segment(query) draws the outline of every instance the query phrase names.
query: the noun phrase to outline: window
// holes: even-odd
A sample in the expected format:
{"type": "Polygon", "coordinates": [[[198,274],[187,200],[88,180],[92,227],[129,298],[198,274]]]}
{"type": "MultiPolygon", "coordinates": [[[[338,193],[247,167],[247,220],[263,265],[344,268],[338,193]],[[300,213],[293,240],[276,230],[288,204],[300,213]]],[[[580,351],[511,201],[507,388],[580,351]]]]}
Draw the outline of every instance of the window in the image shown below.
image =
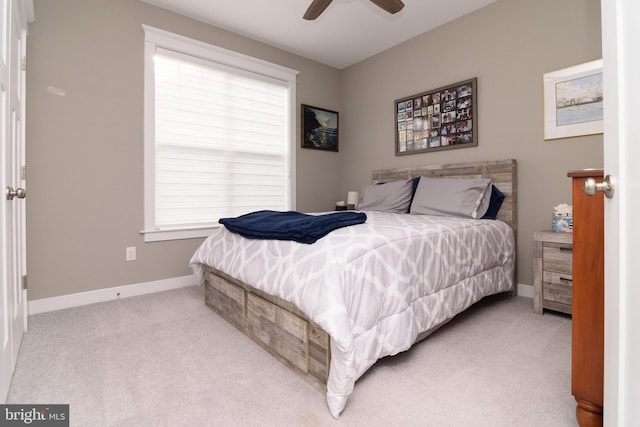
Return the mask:
{"type": "Polygon", "coordinates": [[[288,210],[295,206],[295,146],[295,71],[144,25],[145,33],[145,186],[145,242],[207,236],[218,223],[219,218],[236,216],[260,209],[288,210]]]}

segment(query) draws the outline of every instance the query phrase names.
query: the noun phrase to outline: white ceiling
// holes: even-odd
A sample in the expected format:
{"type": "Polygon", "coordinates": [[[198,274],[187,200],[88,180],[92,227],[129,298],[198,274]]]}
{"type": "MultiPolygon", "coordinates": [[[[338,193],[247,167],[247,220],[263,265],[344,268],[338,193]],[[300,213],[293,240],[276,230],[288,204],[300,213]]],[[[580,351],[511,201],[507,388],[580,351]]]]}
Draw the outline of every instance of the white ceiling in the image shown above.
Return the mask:
{"type": "Polygon", "coordinates": [[[492,3],[497,0],[403,0],[405,8],[395,15],[389,14],[367,0],[334,0],[319,18],[314,21],[307,21],[302,18],[312,0],[141,0],[149,3],[262,42],[339,69],[342,69],[452,20],[492,3]]]}

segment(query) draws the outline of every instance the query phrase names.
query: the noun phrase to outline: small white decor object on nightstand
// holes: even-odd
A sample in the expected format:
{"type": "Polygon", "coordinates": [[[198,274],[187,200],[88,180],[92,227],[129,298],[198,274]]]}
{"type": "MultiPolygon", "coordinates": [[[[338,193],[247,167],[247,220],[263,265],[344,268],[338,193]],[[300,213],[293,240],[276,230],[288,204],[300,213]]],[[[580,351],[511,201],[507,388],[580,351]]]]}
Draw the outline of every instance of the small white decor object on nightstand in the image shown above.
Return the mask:
{"type": "Polygon", "coordinates": [[[534,313],[542,314],[544,308],[572,314],[572,265],[573,234],[566,232],[540,231],[534,233],[534,313]]]}

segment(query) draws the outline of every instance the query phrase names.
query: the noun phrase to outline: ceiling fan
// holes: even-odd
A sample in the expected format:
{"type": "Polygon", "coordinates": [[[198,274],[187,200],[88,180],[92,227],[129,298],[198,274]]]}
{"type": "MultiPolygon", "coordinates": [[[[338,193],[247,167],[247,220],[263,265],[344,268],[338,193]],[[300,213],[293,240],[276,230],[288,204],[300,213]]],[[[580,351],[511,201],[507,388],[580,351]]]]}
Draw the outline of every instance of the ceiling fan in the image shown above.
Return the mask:
{"type": "MultiPolygon", "coordinates": [[[[328,7],[332,0],[313,0],[303,17],[306,20],[314,20],[328,7]]],[[[398,12],[403,9],[404,3],[400,0],[370,0],[370,1],[389,13],[394,14],[398,12]]]]}

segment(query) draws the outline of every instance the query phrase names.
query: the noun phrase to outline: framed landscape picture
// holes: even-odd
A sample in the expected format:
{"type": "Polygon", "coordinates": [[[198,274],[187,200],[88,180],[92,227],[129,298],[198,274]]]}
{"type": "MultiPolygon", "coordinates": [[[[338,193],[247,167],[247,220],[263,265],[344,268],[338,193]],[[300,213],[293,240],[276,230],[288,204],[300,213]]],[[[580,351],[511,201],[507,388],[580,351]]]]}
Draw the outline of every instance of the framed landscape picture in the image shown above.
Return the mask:
{"type": "Polygon", "coordinates": [[[394,102],[395,108],[395,149],[396,155],[402,155],[469,147],[478,146],[477,125],[476,95],[477,77],[467,80],[399,99],[394,102]]]}
{"type": "Polygon", "coordinates": [[[302,129],[301,142],[302,148],[307,148],[331,151],[338,151],[339,113],[334,111],[302,104],[301,113],[301,131],[302,129]]]}
{"type": "Polygon", "coordinates": [[[602,59],[593,61],[548,73],[543,75],[544,97],[544,128],[545,140],[572,137],[584,135],[603,133],[603,86],[602,59]]]}

